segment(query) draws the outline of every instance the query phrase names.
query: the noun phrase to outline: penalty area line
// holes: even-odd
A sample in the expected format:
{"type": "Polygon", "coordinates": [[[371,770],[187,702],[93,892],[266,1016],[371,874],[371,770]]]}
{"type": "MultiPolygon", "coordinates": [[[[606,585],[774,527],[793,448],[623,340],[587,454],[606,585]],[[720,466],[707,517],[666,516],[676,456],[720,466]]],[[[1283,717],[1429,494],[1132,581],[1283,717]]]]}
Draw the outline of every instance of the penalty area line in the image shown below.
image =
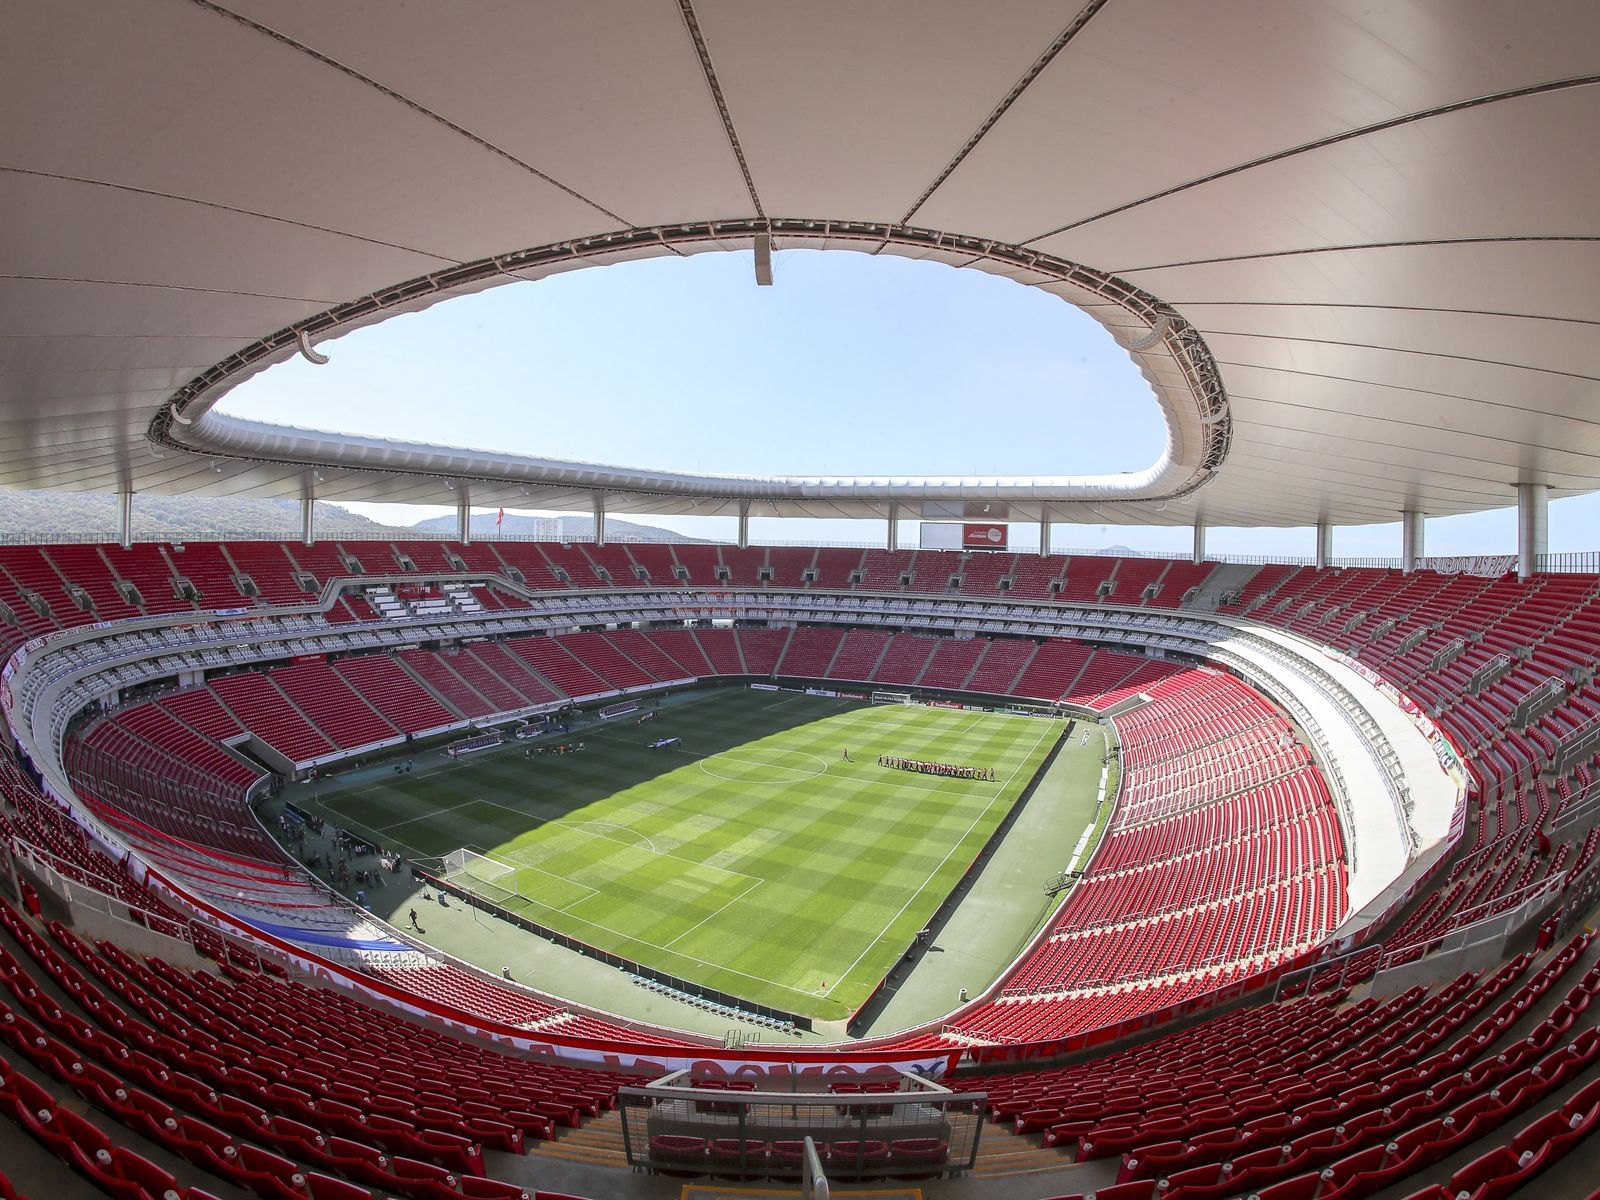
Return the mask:
{"type": "Polygon", "coordinates": [[[480,802],[475,798],[444,808],[434,810],[412,818],[408,818],[385,826],[374,828],[374,832],[385,833],[405,825],[419,821],[428,820],[480,802]]]}
{"type": "Polygon", "coordinates": [[[697,930],[707,922],[719,915],[729,907],[742,900],[758,887],[764,881],[756,877],[751,884],[742,892],[728,901],[662,946],[662,950],[670,950],[673,945],[697,930]]]}

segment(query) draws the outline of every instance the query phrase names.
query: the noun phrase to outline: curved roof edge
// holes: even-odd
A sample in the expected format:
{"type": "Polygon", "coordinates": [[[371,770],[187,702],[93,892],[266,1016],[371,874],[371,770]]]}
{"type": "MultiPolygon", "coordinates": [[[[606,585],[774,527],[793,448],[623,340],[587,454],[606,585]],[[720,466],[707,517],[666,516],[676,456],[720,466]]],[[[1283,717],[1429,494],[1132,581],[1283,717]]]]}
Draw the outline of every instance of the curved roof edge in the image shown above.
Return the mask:
{"type": "Polygon", "coordinates": [[[1002,501],[1011,504],[1018,518],[1091,519],[1090,506],[1126,502],[1157,505],[1190,496],[1204,486],[1227,457],[1233,430],[1227,396],[1214,358],[1200,334],[1168,304],[1118,277],[1024,247],[911,226],[801,218],[750,218],[626,230],[499,255],[395,285],[283,328],[209,368],[180,388],[149,424],[148,437],[161,446],[212,457],[355,477],[336,481],[347,498],[362,476],[400,477],[452,491],[454,483],[487,486],[477,499],[536,507],[585,504],[599,492],[613,511],[724,513],[746,505],[762,516],[885,516],[891,505],[918,502],[1002,501]],[[665,254],[743,248],[760,236],[782,237],[785,248],[880,250],[993,271],[1081,306],[1117,337],[1151,385],[1168,428],[1167,444],[1161,457],[1144,471],[1102,475],[991,477],[820,477],[699,474],[607,465],[305,429],[237,418],[211,410],[231,389],[261,370],[310,348],[310,342],[431,306],[442,300],[510,281],[539,279],[564,270],[665,254]]]}

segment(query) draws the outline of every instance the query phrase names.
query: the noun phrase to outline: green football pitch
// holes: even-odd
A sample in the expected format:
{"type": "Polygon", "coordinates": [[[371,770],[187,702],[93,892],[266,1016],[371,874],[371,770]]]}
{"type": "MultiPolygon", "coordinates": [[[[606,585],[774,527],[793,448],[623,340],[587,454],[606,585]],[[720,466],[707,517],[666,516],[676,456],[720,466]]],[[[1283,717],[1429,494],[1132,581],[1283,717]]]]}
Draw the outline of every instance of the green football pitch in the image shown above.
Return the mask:
{"type": "Polygon", "coordinates": [[[323,790],[319,801],[333,818],[417,859],[441,858],[463,847],[483,856],[455,881],[549,928],[705,987],[820,1020],[842,1019],[861,1005],[947,896],[1044,759],[1063,725],[1053,720],[918,706],[880,705],[788,693],[727,688],[666,705],[643,727],[630,716],[582,733],[583,752],[527,756],[518,744],[407,775],[323,790]],[[878,766],[880,753],[995,769],[994,782],[919,775],[878,766]],[[680,736],[678,747],[651,751],[647,741],[680,736]]]}

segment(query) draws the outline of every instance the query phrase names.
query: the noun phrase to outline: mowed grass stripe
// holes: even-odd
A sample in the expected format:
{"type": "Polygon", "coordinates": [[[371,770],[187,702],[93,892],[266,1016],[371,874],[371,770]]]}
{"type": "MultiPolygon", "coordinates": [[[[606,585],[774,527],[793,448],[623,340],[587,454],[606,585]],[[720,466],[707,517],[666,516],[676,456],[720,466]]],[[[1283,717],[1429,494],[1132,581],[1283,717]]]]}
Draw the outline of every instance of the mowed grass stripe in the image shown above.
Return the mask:
{"type": "Polygon", "coordinates": [[[762,704],[768,693],[729,690],[680,708],[664,706],[654,721],[636,729],[628,719],[583,737],[588,748],[578,754],[525,758],[516,746],[466,760],[451,769],[386,779],[324,796],[336,819],[393,834],[422,855],[439,856],[466,845],[524,869],[515,881],[524,895],[510,904],[552,928],[694,982],[815,1017],[837,1020],[858,1008],[964,871],[1042,759],[1059,726],[1038,720],[933,708],[865,705],[792,695],[762,704]],[[878,767],[879,753],[995,768],[997,782],[925,776],[878,767]],[[647,750],[643,743],[665,735],[684,738],[682,753],[647,750]],[[737,764],[736,779],[705,769],[737,764]]]}

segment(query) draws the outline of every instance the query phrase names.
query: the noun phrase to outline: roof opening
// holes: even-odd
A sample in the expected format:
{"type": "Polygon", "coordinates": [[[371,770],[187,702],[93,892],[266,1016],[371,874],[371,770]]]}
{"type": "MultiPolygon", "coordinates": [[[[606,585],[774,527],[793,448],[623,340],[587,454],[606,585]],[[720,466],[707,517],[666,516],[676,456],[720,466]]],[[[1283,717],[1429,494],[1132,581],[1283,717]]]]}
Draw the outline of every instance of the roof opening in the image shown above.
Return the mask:
{"type": "Polygon", "coordinates": [[[749,253],[710,253],[597,267],[462,297],[318,344],[330,363],[319,367],[297,357],[243,382],[219,406],[230,415],[322,429],[640,467],[737,474],[864,475],[1047,475],[1142,470],[1162,455],[1167,433],[1152,390],[1124,350],[1090,316],[1051,295],[975,269],[845,251],[779,250],[774,259],[775,287],[756,287],[749,253]]]}

